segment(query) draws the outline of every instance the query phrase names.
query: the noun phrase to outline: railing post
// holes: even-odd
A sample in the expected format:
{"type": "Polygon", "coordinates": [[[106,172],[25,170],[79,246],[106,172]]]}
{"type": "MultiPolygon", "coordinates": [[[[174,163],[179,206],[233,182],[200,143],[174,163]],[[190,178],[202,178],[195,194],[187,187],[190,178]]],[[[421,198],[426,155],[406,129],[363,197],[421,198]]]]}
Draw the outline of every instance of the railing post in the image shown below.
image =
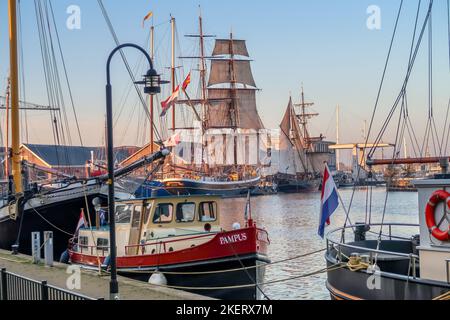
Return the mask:
{"type": "Polygon", "coordinates": [[[41,284],[41,300],[45,301],[49,300],[48,292],[48,288],[47,281],[42,281],[41,284]]]}
{"type": "Polygon", "coordinates": [[[8,300],[7,289],[7,275],[6,270],[7,269],[3,268],[1,270],[1,300],[5,301],[8,300]]]}
{"type": "Polygon", "coordinates": [[[450,285],[450,259],[448,259],[447,261],[446,259],[446,263],[447,279],[447,283],[449,283],[450,285]]]}

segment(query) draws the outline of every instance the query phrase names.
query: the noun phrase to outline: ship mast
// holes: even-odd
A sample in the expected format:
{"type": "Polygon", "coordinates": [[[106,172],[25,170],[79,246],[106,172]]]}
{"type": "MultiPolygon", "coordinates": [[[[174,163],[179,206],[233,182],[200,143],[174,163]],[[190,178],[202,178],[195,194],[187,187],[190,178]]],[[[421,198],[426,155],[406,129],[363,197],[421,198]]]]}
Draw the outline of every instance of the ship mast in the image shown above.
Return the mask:
{"type": "Polygon", "coordinates": [[[6,115],[5,120],[5,135],[6,139],[5,144],[5,179],[9,181],[9,129],[10,99],[10,79],[8,76],[7,83],[7,88],[5,102],[6,115]]]}
{"type": "MultiPolygon", "coordinates": [[[[231,80],[230,85],[231,83],[232,100],[230,110],[230,114],[229,114],[231,122],[231,126],[236,132],[238,125],[236,107],[237,94],[236,93],[236,75],[235,68],[234,51],[233,38],[233,34],[234,33],[230,32],[230,62],[231,80]]],[[[237,137],[235,134],[234,139],[234,164],[236,167],[238,162],[237,155],[237,137]]]]}
{"type": "Polygon", "coordinates": [[[310,107],[314,106],[314,103],[307,103],[305,102],[304,89],[302,84],[301,101],[301,103],[296,105],[296,106],[301,108],[301,115],[299,116],[301,127],[302,125],[303,131],[303,138],[305,142],[305,149],[310,149],[312,141],[311,142],[311,137],[309,136],[308,125],[308,119],[319,115],[316,113],[307,113],[307,108],[310,107]]]}
{"type": "MultiPolygon", "coordinates": [[[[171,17],[171,22],[172,42],[171,73],[172,93],[174,93],[176,89],[176,77],[175,73],[176,69],[175,62],[175,53],[176,55],[175,48],[175,35],[176,21],[174,17],[171,17]]],[[[173,105],[172,110],[172,129],[175,133],[176,127],[176,107],[177,106],[173,105]]]]}
{"type": "Polygon", "coordinates": [[[14,180],[15,193],[17,194],[23,191],[21,171],[20,139],[20,130],[19,107],[18,68],[17,37],[17,13],[16,0],[8,0],[9,28],[10,63],[11,94],[11,117],[12,139],[12,173],[14,180]]]}
{"type": "MultiPolygon", "coordinates": [[[[340,106],[338,105],[336,109],[336,144],[339,145],[340,143],[340,106]]],[[[336,150],[336,167],[337,171],[340,171],[340,151],[338,150],[336,150]]]]}
{"type": "Polygon", "coordinates": [[[207,141],[205,138],[205,129],[207,125],[206,109],[207,99],[206,69],[206,64],[204,43],[203,22],[201,9],[199,6],[199,31],[200,53],[200,68],[201,90],[201,97],[202,101],[201,105],[202,109],[202,122],[201,126],[202,130],[202,153],[201,166],[204,171],[209,175],[209,168],[208,161],[204,161],[205,154],[205,150],[207,147],[207,141]]]}

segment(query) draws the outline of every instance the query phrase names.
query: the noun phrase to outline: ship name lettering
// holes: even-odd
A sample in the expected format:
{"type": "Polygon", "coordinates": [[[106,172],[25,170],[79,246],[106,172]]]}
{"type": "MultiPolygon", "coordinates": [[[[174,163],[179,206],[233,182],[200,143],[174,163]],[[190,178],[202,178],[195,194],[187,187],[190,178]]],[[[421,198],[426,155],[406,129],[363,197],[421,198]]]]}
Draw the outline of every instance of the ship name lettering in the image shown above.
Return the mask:
{"type": "Polygon", "coordinates": [[[231,236],[221,237],[220,239],[220,243],[221,245],[225,245],[229,244],[242,242],[247,241],[248,238],[246,233],[241,233],[243,234],[236,234],[231,236]]]}

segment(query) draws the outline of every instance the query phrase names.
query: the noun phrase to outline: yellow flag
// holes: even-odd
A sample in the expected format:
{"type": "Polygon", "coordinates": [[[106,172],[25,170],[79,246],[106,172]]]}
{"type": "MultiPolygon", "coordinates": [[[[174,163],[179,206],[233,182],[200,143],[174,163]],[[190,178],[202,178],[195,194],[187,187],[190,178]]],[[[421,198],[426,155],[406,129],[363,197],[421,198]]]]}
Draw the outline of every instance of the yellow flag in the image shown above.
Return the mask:
{"type": "Polygon", "coordinates": [[[142,24],[143,29],[145,25],[145,23],[146,21],[150,19],[153,15],[153,13],[151,10],[144,18],[142,24]]]}

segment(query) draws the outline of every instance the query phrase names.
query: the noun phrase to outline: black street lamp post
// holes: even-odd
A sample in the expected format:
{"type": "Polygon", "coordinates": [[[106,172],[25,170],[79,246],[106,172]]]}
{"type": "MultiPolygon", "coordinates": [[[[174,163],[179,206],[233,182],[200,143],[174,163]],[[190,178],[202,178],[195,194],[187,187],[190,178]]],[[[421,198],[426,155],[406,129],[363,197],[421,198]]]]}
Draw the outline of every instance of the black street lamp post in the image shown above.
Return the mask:
{"type": "Polygon", "coordinates": [[[111,269],[110,292],[110,300],[119,300],[119,289],[117,279],[117,258],[115,208],[115,198],[114,189],[115,185],[114,180],[114,155],[113,132],[112,92],[110,69],[111,61],[113,57],[118,51],[128,47],[134,48],[142,52],[146,57],[150,65],[150,69],[144,77],[143,81],[137,82],[135,83],[138,84],[144,85],[144,93],[151,95],[155,95],[161,92],[160,84],[161,84],[160,78],[153,66],[152,60],[149,54],[142,48],[134,44],[128,43],[119,46],[112,51],[108,59],[107,64],[106,106],[107,110],[107,147],[108,169],[108,204],[110,228],[110,263],[111,269]]]}

